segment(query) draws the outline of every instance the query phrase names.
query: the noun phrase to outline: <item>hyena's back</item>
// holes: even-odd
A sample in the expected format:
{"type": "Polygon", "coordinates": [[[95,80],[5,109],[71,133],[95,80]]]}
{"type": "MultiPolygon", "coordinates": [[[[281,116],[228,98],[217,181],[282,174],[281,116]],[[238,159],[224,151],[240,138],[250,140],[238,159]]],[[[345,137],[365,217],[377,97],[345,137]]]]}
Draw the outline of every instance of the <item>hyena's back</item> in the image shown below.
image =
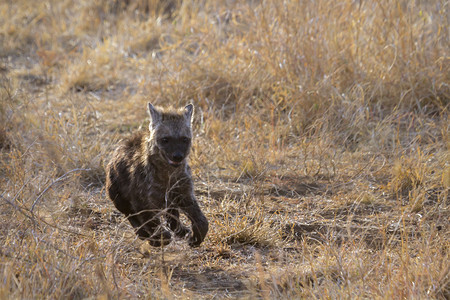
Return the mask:
{"type": "Polygon", "coordinates": [[[143,166],[141,160],[143,155],[142,150],[142,145],[145,141],[145,136],[143,132],[140,132],[135,134],[130,138],[122,142],[113,154],[113,158],[107,168],[106,189],[110,198],[114,203],[117,209],[127,216],[133,213],[133,201],[136,201],[136,195],[132,195],[137,192],[133,186],[133,176],[137,176],[144,173],[143,166]]]}

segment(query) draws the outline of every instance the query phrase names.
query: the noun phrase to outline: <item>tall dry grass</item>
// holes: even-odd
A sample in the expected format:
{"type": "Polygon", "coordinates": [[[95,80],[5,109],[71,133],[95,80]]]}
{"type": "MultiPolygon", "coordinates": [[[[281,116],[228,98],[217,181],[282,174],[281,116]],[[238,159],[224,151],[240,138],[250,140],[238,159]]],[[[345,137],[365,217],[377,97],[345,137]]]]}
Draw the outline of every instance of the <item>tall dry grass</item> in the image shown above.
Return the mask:
{"type": "Polygon", "coordinates": [[[449,230],[448,195],[450,186],[448,106],[449,102],[449,26],[448,1],[253,1],[105,1],[18,1],[1,1],[0,6],[0,298],[256,298],[449,298],[449,230]],[[147,127],[145,107],[149,103],[179,106],[192,101],[196,106],[194,148],[190,159],[198,198],[212,225],[208,237],[200,249],[189,249],[185,241],[177,240],[164,249],[154,249],[137,239],[125,219],[114,208],[103,191],[105,162],[120,139],[147,127]]]}

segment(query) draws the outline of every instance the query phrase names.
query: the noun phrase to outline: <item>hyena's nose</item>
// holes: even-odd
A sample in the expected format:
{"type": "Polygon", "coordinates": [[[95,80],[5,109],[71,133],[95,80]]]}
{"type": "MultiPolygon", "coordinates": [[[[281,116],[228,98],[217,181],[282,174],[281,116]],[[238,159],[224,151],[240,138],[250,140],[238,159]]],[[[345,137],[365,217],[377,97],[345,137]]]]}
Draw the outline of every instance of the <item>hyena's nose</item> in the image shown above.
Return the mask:
{"type": "Polygon", "coordinates": [[[172,158],[174,162],[181,162],[184,158],[183,154],[178,152],[174,153],[174,154],[172,158]]]}

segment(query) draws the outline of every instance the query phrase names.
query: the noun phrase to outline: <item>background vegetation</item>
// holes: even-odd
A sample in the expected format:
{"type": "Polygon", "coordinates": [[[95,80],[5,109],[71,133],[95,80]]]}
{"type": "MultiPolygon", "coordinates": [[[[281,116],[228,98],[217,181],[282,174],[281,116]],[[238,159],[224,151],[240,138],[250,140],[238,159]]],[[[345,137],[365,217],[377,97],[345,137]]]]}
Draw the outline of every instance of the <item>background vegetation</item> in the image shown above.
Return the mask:
{"type": "Polygon", "coordinates": [[[89,0],[0,1],[0,6],[0,298],[193,298],[424,298],[449,298],[449,193],[450,183],[448,110],[450,94],[449,1],[346,1],[233,1],[89,0]],[[177,240],[164,249],[154,249],[137,239],[132,229],[107,198],[104,191],[104,167],[118,141],[136,130],[147,128],[146,102],[164,106],[180,106],[192,101],[196,105],[194,150],[190,158],[198,199],[210,222],[210,234],[199,249],[190,249],[185,241],[177,240]]]}

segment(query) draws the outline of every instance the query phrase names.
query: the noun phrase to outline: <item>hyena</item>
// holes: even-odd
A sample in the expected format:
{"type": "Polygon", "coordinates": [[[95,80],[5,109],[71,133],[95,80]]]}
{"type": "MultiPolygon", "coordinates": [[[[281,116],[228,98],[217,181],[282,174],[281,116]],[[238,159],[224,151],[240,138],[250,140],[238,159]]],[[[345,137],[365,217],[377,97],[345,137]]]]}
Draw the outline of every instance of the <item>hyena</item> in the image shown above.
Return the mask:
{"type": "Polygon", "coordinates": [[[189,104],[184,109],[174,110],[162,110],[148,103],[148,110],[150,117],[149,131],[138,133],[121,143],[115,151],[112,159],[107,168],[106,189],[111,199],[119,211],[126,215],[139,238],[146,240],[153,246],[164,246],[170,243],[172,234],[161,225],[161,218],[164,217],[170,230],[178,237],[185,237],[189,235],[189,244],[193,247],[199,246],[206,236],[208,229],[208,222],[201,210],[194,195],[192,178],[190,168],[186,161],[191,148],[192,132],[193,105],[189,104]],[[179,221],[180,212],[184,213],[192,223],[192,232],[179,221]]]}

